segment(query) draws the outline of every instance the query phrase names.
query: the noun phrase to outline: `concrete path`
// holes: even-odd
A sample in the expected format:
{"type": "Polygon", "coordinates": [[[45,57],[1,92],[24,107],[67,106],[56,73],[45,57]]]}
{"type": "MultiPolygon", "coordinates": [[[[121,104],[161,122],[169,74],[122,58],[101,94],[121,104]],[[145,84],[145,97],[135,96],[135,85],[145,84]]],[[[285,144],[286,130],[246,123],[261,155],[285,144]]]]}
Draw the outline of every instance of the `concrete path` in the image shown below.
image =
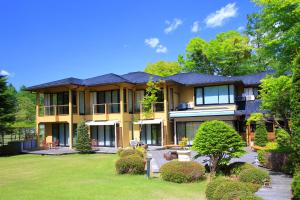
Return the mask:
{"type": "MultiPolygon", "coordinates": [[[[293,179],[289,176],[281,173],[269,171],[269,172],[271,179],[271,187],[262,187],[256,194],[261,197],[265,200],[287,200],[291,199],[291,189],[290,185],[292,180],[293,179]]],[[[173,150],[150,150],[149,152],[152,156],[151,165],[151,169],[153,173],[158,173],[161,166],[167,162],[163,157],[164,153],[168,152],[173,150]]],[[[231,161],[232,162],[246,162],[255,165],[257,165],[257,153],[252,151],[251,150],[249,147],[245,148],[246,154],[240,158],[236,158],[231,161]]],[[[203,157],[196,158],[196,161],[202,164],[205,164],[207,157],[203,157]]],[[[197,154],[194,152],[192,152],[192,156],[194,156],[197,154]]]]}
{"type": "Polygon", "coordinates": [[[290,186],[292,181],[292,177],[289,176],[279,172],[275,172],[269,171],[269,172],[271,179],[271,187],[262,187],[256,194],[265,200],[287,200],[291,199],[291,188],[290,186]]]}

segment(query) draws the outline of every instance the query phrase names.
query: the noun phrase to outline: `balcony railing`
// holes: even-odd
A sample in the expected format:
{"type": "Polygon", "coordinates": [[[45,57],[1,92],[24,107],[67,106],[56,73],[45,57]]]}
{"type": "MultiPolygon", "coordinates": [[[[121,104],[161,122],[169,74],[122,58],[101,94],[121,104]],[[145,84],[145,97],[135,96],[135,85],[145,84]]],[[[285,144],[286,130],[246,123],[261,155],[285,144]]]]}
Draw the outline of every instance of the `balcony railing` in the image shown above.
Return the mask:
{"type": "MultiPolygon", "coordinates": [[[[163,112],[164,110],[164,102],[155,102],[157,103],[153,103],[151,108],[151,112],[163,112]]],[[[136,106],[135,112],[140,112],[142,111],[143,113],[143,106],[141,103],[138,108],[136,106]]]]}
{"type": "MultiPolygon", "coordinates": [[[[69,113],[69,105],[52,105],[48,106],[41,106],[40,108],[39,115],[41,116],[45,116],[62,115],[68,115],[69,113]]],[[[73,105],[72,110],[73,114],[77,114],[77,105],[73,105]]]]}
{"type": "Polygon", "coordinates": [[[93,104],[92,108],[93,108],[92,110],[93,114],[103,114],[116,113],[120,113],[120,103],[105,103],[101,104],[93,104]]]}

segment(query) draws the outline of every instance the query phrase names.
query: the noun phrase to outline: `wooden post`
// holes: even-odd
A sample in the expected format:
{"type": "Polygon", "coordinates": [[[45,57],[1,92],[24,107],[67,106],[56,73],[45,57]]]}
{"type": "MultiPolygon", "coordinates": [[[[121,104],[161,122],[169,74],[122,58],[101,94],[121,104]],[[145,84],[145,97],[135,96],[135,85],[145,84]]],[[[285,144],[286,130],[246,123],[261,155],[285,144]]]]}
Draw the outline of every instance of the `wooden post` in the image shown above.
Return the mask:
{"type": "Polygon", "coordinates": [[[174,118],[174,144],[177,145],[177,127],[176,124],[177,126],[176,121],[174,118]]]}
{"type": "MultiPolygon", "coordinates": [[[[163,128],[162,138],[164,138],[165,136],[164,142],[165,140],[165,144],[167,144],[168,132],[168,111],[167,96],[168,95],[167,92],[167,86],[165,81],[164,84],[164,92],[163,90],[164,96],[164,107],[165,121],[164,119],[166,128],[164,129],[163,128]],[[163,131],[165,130],[165,132],[163,131]]],[[[163,143],[162,146],[164,145],[163,143]]]]}
{"type": "Polygon", "coordinates": [[[79,115],[80,114],[79,107],[80,103],[78,102],[80,101],[79,96],[79,92],[77,89],[76,95],[76,99],[77,103],[76,101],[77,105],[77,114],[79,115]]]}
{"type": "Polygon", "coordinates": [[[37,141],[37,145],[38,147],[40,143],[39,139],[40,140],[39,136],[40,138],[39,124],[40,108],[40,94],[38,91],[36,94],[36,133],[37,141]]]}
{"type": "Polygon", "coordinates": [[[72,96],[72,91],[73,90],[69,89],[69,144],[70,150],[73,146],[73,111],[72,96]]]}
{"type": "MultiPolygon", "coordinates": [[[[120,110],[121,118],[120,125],[119,129],[125,130],[124,129],[124,92],[123,88],[124,90],[123,86],[120,86],[120,110]]],[[[115,139],[116,145],[115,145],[117,149],[117,140],[118,142],[117,135],[117,128],[115,124],[115,139]]],[[[122,146],[124,146],[123,142],[124,141],[120,141],[121,144],[122,142],[122,146]]],[[[124,131],[121,131],[121,134],[124,134],[124,131]]],[[[123,138],[127,138],[126,137],[121,137],[122,139],[123,140],[123,138]]]]}

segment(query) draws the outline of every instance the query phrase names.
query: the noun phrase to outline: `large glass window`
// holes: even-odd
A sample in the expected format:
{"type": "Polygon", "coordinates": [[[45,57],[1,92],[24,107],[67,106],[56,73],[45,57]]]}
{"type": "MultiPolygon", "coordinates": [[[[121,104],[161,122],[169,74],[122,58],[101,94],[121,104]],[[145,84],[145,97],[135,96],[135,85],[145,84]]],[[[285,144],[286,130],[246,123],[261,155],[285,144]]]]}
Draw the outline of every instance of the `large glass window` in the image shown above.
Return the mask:
{"type": "Polygon", "coordinates": [[[139,90],[135,91],[135,110],[136,112],[140,112],[141,107],[141,103],[143,99],[144,95],[144,90],[139,90]]]}
{"type": "Polygon", "coordinates": [[[108,91],[103,91],[97,92],[97,104],[98,104],[95,109],[96,109],[97,113],[105,113],[105,103],[107,106],[107,111],[110,113],[119,113],[120,111],[120,94],[119,90],[110,90],[108,91]]]}
{"type": "Polygon", "coordinates": [[[133,113],[133,91],[132,90],[128,90],[128,105],[129,113],[133,113]]]}
{"type": "Polygon", "coordinates": [[[225,104],[234,103],[234,86],[232,85],[224,85],[220,86],[215,86],[203,87],[199,87],[195,88],[195,104],[196,106],[206,104],[225,104]]]}
{"type": "Polygon", "coordinates": [[[80,115],[84,115],[85,113],[85,92],[84,91],[80,91],[79,94],[79,111],[80,115]]]}
{"type": "Polygon", "coordinates": [[[189,138],[188,139],[188,145],[192,145],[193,140],[201,122],[177,122],[176,127],[177,140],[177,144],[181,141],[183,137],[189,138]]]}

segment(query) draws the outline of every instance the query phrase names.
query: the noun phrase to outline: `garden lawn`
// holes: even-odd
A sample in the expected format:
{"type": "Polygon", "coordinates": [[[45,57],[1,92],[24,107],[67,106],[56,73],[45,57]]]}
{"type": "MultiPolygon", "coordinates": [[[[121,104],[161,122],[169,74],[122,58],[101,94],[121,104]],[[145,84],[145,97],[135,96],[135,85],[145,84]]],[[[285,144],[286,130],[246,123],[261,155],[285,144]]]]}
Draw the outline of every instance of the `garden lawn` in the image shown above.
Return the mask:
{"type": "Polygon", "coordinates": [[[188,184],[177,184],[163,181],[159,178],[154,178],[147,180],[144,175],[116,175],[114,165],[117,155],[112,155],[94,154],[86,155],[74,154],[76,155],[52,156],[28,155],[21,155],[9,157],[0,157],[0,199],[7,200],[18,199],[27,200],[37,199],[41,200],[46,199],[70,199],[74,200],[91,199],[120,200],[125,199],[132,200],[153,199],[160,200],[164,199],[168,200],[187,199],[205,199],[205,193],[206,181],[188,184]]]}

